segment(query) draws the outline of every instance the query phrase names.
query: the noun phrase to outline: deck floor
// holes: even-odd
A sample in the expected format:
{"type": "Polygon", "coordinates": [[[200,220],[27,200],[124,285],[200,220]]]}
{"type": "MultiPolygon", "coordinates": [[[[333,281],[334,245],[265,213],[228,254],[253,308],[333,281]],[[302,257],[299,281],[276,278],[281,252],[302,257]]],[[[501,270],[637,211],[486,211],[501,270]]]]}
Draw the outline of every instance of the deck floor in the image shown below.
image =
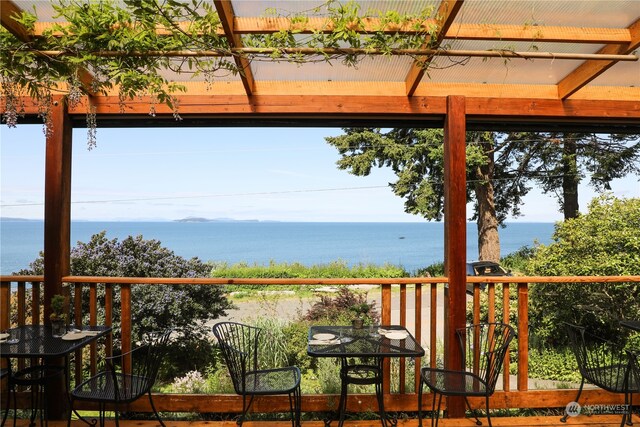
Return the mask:
{"type": "MultiPolygon", "coordinates": [[[[621,415],[595,415],[591,416],[580,416],[568,419],[566,423],[561,423],[558,416],[505,417],[492,417],[492,426],[501,427],[513,426],[518,427],[562,426],[583,427],[610,427],[619,426],[621,421],[621,415]]],[[[166,427],[236,427],[236,423],[232,421],[175,421],[165,420],[166,427]]],[[[463,419],[440,419],[439,426],[446,427],[471,427],[476,426],[474,418],[469,418],[463,419]]],[[[248,421],[243,423],[243,427],[291,427],[290,421],[248,421]]],[[[160,427],[159,423],[152,421],[136,421],[120,420],[120,427],[160,427]]],[[[376,420],[369,420],[365,421],[345,421],[345,427],[380,427],[380,422],[376,420]]],[[[418,422],[415,418],[408,420],[402,420],[398,422],[398,427],[418,427],[418,422]]],[[[320,421],[303,421],[302,427],[325,427],[324,422],[320,421]]],[[[48,427],[67,427],[67,421],[48,421],[48,427]]],[[[73,421],[70,427],[86,427],[86,424],[79,421],[73,421]]],[[[634,426],[640,427],[640,417],[636,413],[633,417],[634,426]]],[[[17,427],[28,427],[28,420],[18,420],[17,427]]],[[[423,420],[423,427],[430,427],[430,419],[423,420]]],[[[105,424],[109,427],[115,427],[115,422],[110,420],[105,424]]],[[[488,425],[485,419],[481,418],[484,427],[488,425]]],[[[337,427],[337,421],[331,424],[337,427]]],[[[8,424],[12,425],[9,420],[8,424]]]]}

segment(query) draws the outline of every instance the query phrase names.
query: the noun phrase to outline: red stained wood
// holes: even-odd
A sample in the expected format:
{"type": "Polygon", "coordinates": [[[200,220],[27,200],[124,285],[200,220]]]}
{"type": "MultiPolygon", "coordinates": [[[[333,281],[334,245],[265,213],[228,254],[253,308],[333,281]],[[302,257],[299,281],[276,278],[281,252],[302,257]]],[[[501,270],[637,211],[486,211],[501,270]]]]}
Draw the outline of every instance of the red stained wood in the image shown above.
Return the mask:
{"type": "MultiPolygon", "coordinates": [[[[466,129],[465,98],[457,96],[450,96],[447,100],[447,114],[444,127],[445,211],[444,217],[445,231],[445,272],[449,279],[448,301],[444,301],[447,308],[445,314],[445,367],[452,369],[459,369],[462,359],[455,333],[456,329],[465,327],[466,321],[466,179],[466,129]]],[[[457,397],[448,400],[449,416],[455,417],[464,417],[464,399],[457,397]]]]}

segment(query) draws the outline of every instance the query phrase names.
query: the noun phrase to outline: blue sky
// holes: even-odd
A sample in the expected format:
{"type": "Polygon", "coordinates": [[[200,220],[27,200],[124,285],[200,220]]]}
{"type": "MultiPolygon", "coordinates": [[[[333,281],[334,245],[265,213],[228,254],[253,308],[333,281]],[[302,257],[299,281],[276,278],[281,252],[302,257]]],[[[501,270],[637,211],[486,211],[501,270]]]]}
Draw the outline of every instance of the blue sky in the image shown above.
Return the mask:
{"type": "MultiPolygon", "coordinates": [[[[171,220],[194,216],[200,217],[292,221],[417,222],[423,218],[404,213],[402,199],[393,195],[387,184],[395,179],[389,169],[375,169],[369,177],[357,177],[336,168],[339,153],[324,141],[324,137],[342,134],[339,128],[240,128],[110,129],[98,128],[98,146],[89,152],[86,147],[86,129],[75,129],[73,137],[72,220],[171,220]]],[[[45,143],[41,125],[23,125],[10,129],[3,125],[0,129],[0,216],[43,219],[45,143]]],[[[554,199],[533,190],[527,197],[518,221],[552,222],[562,219],[554,199]]],[[[619,197],[640,197],[640,184],[635,176],[612,182],[613,193],[619,197]]],[[[584,211],[595,193],[585,185],[580,188],[580,208],[584,211]]]]}

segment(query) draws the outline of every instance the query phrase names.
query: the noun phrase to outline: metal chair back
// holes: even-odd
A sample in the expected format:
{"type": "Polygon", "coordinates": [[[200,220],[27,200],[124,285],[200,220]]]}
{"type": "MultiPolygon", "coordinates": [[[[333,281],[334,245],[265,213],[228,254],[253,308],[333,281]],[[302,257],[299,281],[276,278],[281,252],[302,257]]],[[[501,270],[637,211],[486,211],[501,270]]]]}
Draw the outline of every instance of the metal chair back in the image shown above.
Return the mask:
{"type": "Polygon", "coordinates": [[[473,389],[477,391],[485,387],[488,396],[494,392],[510,343],[516,336],[514,329],[509,325],[501,323],[480,323],[456,330],[462,355],[462,369],[472,373],[479,380],[474,383],[473,389]]]}
{"type": "Polygon", "coordinates": [[[629,357],[622,345],[605,339],[590,333],[583,327],[566,323],[571,348],[576,358],[579,370],[584,379],[599,387],[611,392],[618,393],[625,393],[625,380],[629,366],[629,357]]]}
{"type": "Polygon", "coordinates": [[[217,340],[223,356],[228,368],[234,387],[236,393],[241,395],[245,394],[246,388],[245,380],[247,372],[253,372],[258,370],[258,346],[261,329],[249,325],[232,322],[221,322],[213,326],[212,331],[217,340]]]}

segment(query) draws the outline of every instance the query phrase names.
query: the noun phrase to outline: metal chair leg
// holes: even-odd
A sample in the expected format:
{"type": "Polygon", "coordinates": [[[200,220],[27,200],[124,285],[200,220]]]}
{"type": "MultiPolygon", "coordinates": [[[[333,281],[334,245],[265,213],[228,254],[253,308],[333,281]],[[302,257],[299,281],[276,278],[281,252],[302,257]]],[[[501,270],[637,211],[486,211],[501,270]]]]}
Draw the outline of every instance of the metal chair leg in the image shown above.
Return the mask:
{"type": "MultiPolygon", "coordinates": [[[[583,377],[580,384],[577,395],[574,401],[577,403],[583,389],[584,381],[584,377],[583,377]]],[[[567,421],[569,415],[568,413],[564,413],[566,414],[559,420],[564,423],[567,421]]]]}
{"type": "MultiPolygon", "coordinates": [[[[435,427],[437,427],[439,423],[441,404],[443,396],[441,393],[439,396],[437,410],[434,412],[432,412],[432,427],[434,426],[434,416],[436,417],[435,420],[435,427]]],[[[435,400],[436,396],[434,391],[434,395],[433,402],[435,408],[435,400]]]]}
{"type": "Polygon", "coordinates": [[[419,427],[422,427],[422,412],[423,392],[423,383],[421,379],[418,391],[418,414],[419,424],[418,422],[419,427]]]}
{"type": "MultiPolygon", "coordinates": [[[[486,399],[486,412],[488,424],[489,427],[493,427],[492,426],[489,409],[489,397],[487,394],[486,399]]],[[[478,421],[480,424],[477,425],[481,425],[481,421],[480,423],[478,419],[478,421]]]]}
{"type": "Polygon", "coordinates": [[[163,421],[160,417],[156,409],[152,399],[151,390],[149,390],[148,394],[151,407],[157,419],[162,427],[166,427],[163,421]]]}

